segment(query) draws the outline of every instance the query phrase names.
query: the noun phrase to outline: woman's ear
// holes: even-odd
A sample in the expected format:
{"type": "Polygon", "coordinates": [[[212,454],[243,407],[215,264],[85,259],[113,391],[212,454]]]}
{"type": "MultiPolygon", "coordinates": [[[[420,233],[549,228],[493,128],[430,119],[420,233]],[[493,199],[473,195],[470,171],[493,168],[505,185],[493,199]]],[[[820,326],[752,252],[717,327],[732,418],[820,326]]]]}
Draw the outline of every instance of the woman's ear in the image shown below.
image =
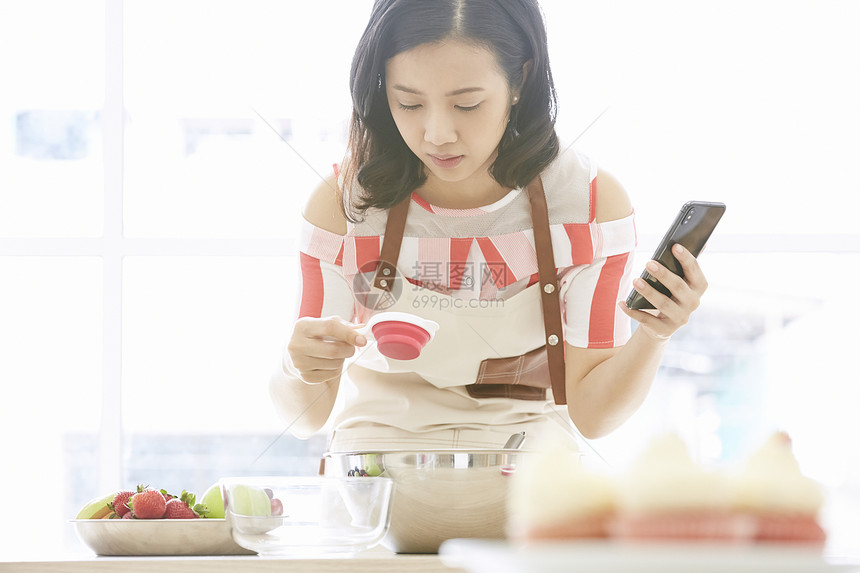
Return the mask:
{"type": "Polygon", "coordinates": [[[521,92],[525,84],[533,65],[533,60],[529,60],[524,63],[523,68],[522,80],[519,86],[518,86],[512,90],[512,99],[514,103],[518,102],[520,98],[521,92]]]}

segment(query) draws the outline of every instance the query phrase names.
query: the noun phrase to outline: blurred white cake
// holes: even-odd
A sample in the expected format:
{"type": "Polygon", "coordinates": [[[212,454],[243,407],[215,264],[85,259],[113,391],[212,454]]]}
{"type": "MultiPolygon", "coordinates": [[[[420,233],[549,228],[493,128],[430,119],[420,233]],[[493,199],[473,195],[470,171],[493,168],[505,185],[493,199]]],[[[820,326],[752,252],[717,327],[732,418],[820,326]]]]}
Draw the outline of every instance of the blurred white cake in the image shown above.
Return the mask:
{"type": "Polygon", "coordinates": [[[734,489],[734,507],[737,512],[755,517],[757,524],[756,539],[763,541],[786,541],[822,543],[827,536],[818,521],[818,515],[824,503],[824,496],[820,485],[802,473],[792,449],[791,439],[786,433],[778,432],[771,435],[766,442],[751,455],[737,477],[734,489]]]}
{"type": "Polygon", "coordinates": [[[559,539],[607,537],[609,521],[614,517],[616,494],[613,480],[607,475],[603,475],[585,468],[580,462],[581,454],[572,450],[560,442],[548,442],[513,474],[509,496],[509,507],[507,529],[509,538],[520,540],[559,539]]]}
{"type": "Polygon", "coordinates": [[[619,510],[614,532],[618,537],[633,539],[705,539],[738,540],[748,538],[751,533],[749,521],[732,513],[731,482],[725,474],[703,468],[692,459],[686,446],[679,436],[673,433],[657,437],[635,461],[619,482],[619,510]]]}

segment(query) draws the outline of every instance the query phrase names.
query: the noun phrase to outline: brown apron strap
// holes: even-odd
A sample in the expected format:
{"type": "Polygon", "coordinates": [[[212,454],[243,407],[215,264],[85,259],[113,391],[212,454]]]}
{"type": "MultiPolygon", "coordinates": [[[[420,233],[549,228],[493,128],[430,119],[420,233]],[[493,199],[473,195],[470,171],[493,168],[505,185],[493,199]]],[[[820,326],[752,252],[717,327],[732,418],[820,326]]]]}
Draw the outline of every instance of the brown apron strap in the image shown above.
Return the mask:
{"type": "Polygon", "coordinates": [[[541,179],[537,176],[526,188],[530,204],[536,254],[538,265],[540,287],[542,292],[541,301],[546,337],[546,349],[552,390],[556,405],[566,404],[564,345],[557,275],[553,254],[547,204],[541,179]]]}
{"type": "Polygon", "coordinates": [[[411,200],[411,194],[402,201],[389,209],[380,254],[380,261],[375,272],[374,287],[390,292],[396,272],[396,266],[401,246],[407,214],[411,200]]]}

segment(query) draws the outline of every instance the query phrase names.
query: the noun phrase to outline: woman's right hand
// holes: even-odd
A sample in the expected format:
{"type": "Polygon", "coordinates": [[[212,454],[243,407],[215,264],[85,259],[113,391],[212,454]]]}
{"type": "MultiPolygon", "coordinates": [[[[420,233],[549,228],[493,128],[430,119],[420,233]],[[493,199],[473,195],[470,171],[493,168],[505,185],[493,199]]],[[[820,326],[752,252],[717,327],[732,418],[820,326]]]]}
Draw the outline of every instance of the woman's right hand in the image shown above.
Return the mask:
{"type": "Polygon", "coordinates": [[[364,347],[367,343],[366,338],[356,330],[357,326],[338,317],[320,318],[304,317],[297,320],[291,337],[286,349],[293,367],[306,383],[317,384],[340,378],[345,360],[353,356],[357,347],[364,347]]]}

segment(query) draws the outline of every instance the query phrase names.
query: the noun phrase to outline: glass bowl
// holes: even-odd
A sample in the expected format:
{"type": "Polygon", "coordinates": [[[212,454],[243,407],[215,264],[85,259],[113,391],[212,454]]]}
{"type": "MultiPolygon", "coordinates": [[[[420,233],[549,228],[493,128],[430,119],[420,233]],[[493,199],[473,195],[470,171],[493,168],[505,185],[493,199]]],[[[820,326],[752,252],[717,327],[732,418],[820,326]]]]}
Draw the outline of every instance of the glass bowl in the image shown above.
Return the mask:
{"type": "Polygon", "coordinates": [[[376,479],[321,477],[237,477],[220,479],[227,518],[230,522],[233,540],[241,547],[266,555],[325,556],[349,556],[377,545],[386,534],[390,521],[390,510],[394,485],[391,479],[376,479]]]}

